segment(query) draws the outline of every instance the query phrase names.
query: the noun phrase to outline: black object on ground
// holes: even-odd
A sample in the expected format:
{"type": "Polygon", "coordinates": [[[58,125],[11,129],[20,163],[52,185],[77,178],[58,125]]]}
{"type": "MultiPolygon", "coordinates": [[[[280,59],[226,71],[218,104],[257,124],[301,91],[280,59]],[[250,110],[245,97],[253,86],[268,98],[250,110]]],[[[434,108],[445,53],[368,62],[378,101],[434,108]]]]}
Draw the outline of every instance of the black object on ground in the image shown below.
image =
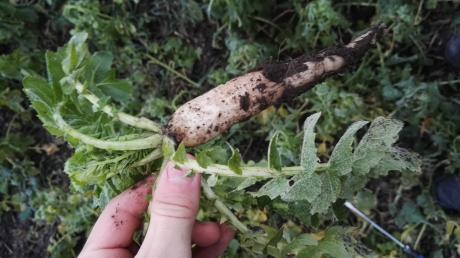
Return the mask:
{"type": "Polygon", "coordinates": [[[460,68],[460,34],[457,34],[452,37],[448,42],[446,46],[445,53],[446,58],[449,63],[454,66],[458,68],[460,68]]]}
{"type": "Polygon", "coordinates": [[[434,193],[436,197],[438,204],[444,209],[449,212],[460,214],[460,176],[445,176],[440,179],[435,183],[434,188],[434,193]]]}

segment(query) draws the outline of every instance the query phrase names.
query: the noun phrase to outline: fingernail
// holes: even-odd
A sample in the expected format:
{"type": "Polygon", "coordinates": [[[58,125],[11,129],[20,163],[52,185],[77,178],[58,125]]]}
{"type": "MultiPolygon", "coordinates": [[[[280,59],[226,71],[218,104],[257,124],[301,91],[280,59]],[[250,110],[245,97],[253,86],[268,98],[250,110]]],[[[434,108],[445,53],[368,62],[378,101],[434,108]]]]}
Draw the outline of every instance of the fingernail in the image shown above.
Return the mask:
{"type": "Polygon", "coordinates": [[[168,181],[175,183],[186,183],[188,184],[192,182],[194,177],[193,175],[187,175],[188,171],[175,167],[173,164],[169,164],[167,167],[167,175],[168,181]]]}

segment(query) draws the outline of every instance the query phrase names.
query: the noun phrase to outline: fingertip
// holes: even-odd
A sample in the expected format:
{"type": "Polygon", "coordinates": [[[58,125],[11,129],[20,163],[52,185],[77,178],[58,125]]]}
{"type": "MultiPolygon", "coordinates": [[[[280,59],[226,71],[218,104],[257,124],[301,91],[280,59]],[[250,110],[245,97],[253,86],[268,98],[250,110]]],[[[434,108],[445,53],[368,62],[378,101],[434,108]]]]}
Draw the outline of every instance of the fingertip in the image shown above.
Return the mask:
{"type": "Polygon", "coordinates": [[[221,237],[219,242],[222,242],[227,243],[233,239],[234,239],[235,235],[235,230],[231,227],[225,224],[221,224],[219,225],[220,229],[221,237]]]}
{"type": "Polygon", "coordinates": [[[205,222],[201,223],[195,223],[192,233],[192,242],[199,246],[204,247],[212,245],[216,243],[220,240],[221,236],[221,231],[220,227],[217,223],[211,222],[205,222]]]}
{"type": "Polygon", "coordinates": [[[142,223],[142,216],[147,209],[148,205],[147,197],[151,192],[154,179],[151,175],[120,194],[109,202],[102,212],[90,233],[85,248],[95,250],[113,248],[125,248],[131,244],[132,240],[132,236],[142,223]]]}
{"type": "Polygon", "coordinates": [[[218,225],[220,232],[220,236],[219,240],[215,243],[209,246],[203,247],[199,246],[193,250],[193,257],[206,258],[215,258],[219,257],[224,253],[228,246],[230,242],[234,237],[235,236],[235,232],[230,226],[223,224],[219,224],[221,225],[218,225]]]}

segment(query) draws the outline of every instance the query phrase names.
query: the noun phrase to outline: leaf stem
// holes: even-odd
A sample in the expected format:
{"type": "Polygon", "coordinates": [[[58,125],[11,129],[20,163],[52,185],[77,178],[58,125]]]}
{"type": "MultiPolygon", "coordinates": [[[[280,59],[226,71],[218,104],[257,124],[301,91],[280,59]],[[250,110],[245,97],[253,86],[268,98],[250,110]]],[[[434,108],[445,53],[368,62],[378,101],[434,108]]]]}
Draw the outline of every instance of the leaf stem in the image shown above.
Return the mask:
{"type": "Polygon", "coordinates": [[[427,224],[423,224],[422,228],[417,237],[414,245],[414,249],[417,250],[418,250],[420,242],[425,231],[427,226],[427,224]]]}
{"type": "Polygon", "coordinates": [[[213,200],[214,200],[214,204],[217,210],[218,210],[228,218],[231,222],[233,226],[243,233],[247,233],[250,231],[232,212],[218,197],[207,183],[205,179],[203,177],[201,181],[203,192],[208,199],[213,200]]]}
{"type": "Polygon", "coordinates": [[[132,167],[136,167],[143,166],[149,163],[162,157],[162,152],[160,148],[156,148],[158,149],[155,149],[149,154],[142,159],[138,161],[133,164],[132,163],[132,167]]]}
{"type": "Polygon", "coordinates": [[[96,107],[108,115],[117,119],[121,122],[134,127],[143,129],[159,133],[161,133],[161,126],[147,118],[143,117],[137,117],[127,114],[123,112],[115,112],[113,107],[109,105],[105,105],[101,107],[99,97],[98,97],[85,88],[83,84],[77,81],[75,85],[77,92],[84,97],[96,107]]]}
{"type": "MultiPolygon", "coordinates": [[[[231,170],[228,166],[224,165],[214,164],[210,165],[205,168],[201,167],[196,160],[189,159],[183,164],[178,164],[178,165],[192,170],[199,173],[212,174],[228,177],[251,177],[268,178],[272,178],[282,176],[292,176],[303,172],[305,170],[300,166],[284,167],[279,171],[265,167],[241,167],[242,173],[238,174],[231,170]]],[[[317,166],[315,171],[318,172],[324,171],[329,165],[319,163],[317,166]]]]}
{"type": "Polygon", "coordinates": [[[133,150],[152,149],[157,147],[162,143],[163,136],[159,134],[154,134],[150,136],[144,138],[140,138],[132,140],[120,141],[110,141],[98,139],[94,137],[85,134],[78,131],[72,127],[66,122],[58,111],[53,114],[53,118],[60,129],[71,136],[81,141],[86,144],[93,146],[97,148],[111,150],[133,150]]]}

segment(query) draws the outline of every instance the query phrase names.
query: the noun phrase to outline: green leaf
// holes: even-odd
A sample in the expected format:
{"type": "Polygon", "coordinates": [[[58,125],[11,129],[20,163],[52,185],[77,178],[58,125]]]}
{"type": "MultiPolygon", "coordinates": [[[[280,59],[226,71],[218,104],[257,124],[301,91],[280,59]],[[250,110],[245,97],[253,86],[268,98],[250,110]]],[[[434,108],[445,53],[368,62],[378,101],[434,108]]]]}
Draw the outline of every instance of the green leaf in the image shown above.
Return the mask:
{"type": "Polygon", "coordinates": [[[342,192],[341,197],[344,199],[350,199],[354,197],[355,192],[363,189],[369,179],[364,175],[354,174],[352,173],[347,175],[347,176],[344,181],[343,179],[342,186],[342,192]]]}
{"type": "Polygon", "coordinates": [[[62,63],[62,67],[65,74],[71,74],[82,62],[88,53],[87,47],[85,43],[89,35],[85,32],[78,32],[72,37],[66,47],[66,55],[62,63]]]}
{"type": "Polygon", "coordinates": [[[318,242],[312,234],[299,234],[301,235],[295,237],[291,242],[282,249],[282,257],[288,257],[288,255],[293,255],[291,254],[297,255],[299,251],[305,248],[305,246],[314,246],[318,245],[318,242]]]}
{"type": "Polygon", "coordinates": [[[65,74],[62,68],[61,63],[64,58],[64,51],[65,50],[61,49],[56,52],[47,51],[45,55],[48,80],[53,89],[55,95],[58,96],[62,94],[62,91],[60,87],[60,83],[61,79],[65,76],[65,74]]]}
{"type": "Polygon", "coordinates": [[[389,171],[409,171],[417,173],[421,173],[421,160],[419,155],[402,148],[396,147],[392,147],[389,151],[385,153],[380,161],[371,171],[371,176],[375,177],[382,176],[386,176],[389,171]]]}
{"type": "Polygon", "coordinates": [[[208,154],[209,151],[208,148],[197,153],[195,157],[198,163],[201,167],[206,168],[210,165],[214,163],[212,159],[208,154]]]}
{"type": "Polygon", "coordinates": [[[163,140],[162,149],[163,157],[167,158],[171,157],[174,153],[174,144],[170,139],[166,138],[163,140]]]}
{"type": "Polygon", "coordinates": [[[125,104],[130,100],[132,96],[133,88],[131,84],[128,80],[109,80],[99,83],[96,85],[99,89],[104,95],[112,97],[115,100],[123,104],[124,103],[125,104]]]}
{"type": "Polygon", "coordinates": [[[299,252],[298,258],[319,258],[325,255],[336,258],[352,258],[352,252],[346,248],[345,242],[343,240],[344,230],[339,227],[332,227],[326,230],[325,237],[318,241],[318,244],[309,246],[299,252]]]}
{"type": "Polygon", "coordinates": [[[387,152],[391,149],[392,145],[397,141],[399,131],[402,129],[403,123],[397,120],[383,117],[377,117],[371,124],[367,132],[359,143],[355,150],[353,160],[353,171],[360,174],[366,174],[381,161],[387,152]]]}
{"type": "Polygon", "coordinates": [[[230,158],[227,163],[227,166],[234,172],[239,175],[243,174],[242,173],[241,164],[241,156],[239,150],[234,148],[230,145],[228,145],[230,148],[232,153],[230,158]]]}
{"type": "Polygon", "coordinates": [[[257,192],[253,193],[253,196],[259,197],[265,195],[269,197],[270,199],[274,199],[281,195],[288,189],[289,185],[289,183],[287,179],[283,177],[277,177],[272,179],[262,186],[257,192]]]}
{"type": "Polygon", "coordinates": [[[18,90],[11,90],[8,88],[4,89],[6,90],[0,91],[0,108],[5,107],[6,107],[18,113],[23,112],[25,110],[21,103],[22,103],[23,99],[21,92],[18,90]]]}
{"type": "Polygon", "coordinates": [[[47,130],[54,134],[61,137],[63,133],[54,120],[53,115],[56,111],[57,103],[53,90],[43,78],[32,76],[28,76],[23,80],[24,90],[32,104],[32,106],[37,112],[38,116],[43,123],[47,130]]]}
{"type": "Polygon", "coordinates": [[[280,154],[277,148],[277,142],[279,134],[277,131],[272,137],[269,144],[268,153],[267,155],[268,159],[268,166],[270,169],[274,169],[278,171],[281,171],[282,163],[280,154]]]}
{"type": "Polygon", "coordinates": [[[86,75],[88,80],[89,81],[93,83],[97,83],[102,81],[105,80],[111,70],[112,63],[113,61],[113,54],[107,51],[101,51],[93,54],[90,60],[88,65],[90,69],[87,70],[88,74],[86,75]]]}
{"type": "Polygon", "coordinates": [[[90,191],[95,202],[99,207],[103,206],[116,195],[147,175],[159,167],[151,163],[141,167],[135,167],[131,165],[140,160],[149,154],[149,150],[141,151],[119,151],[109,152],[88,146],[81,146],[76,149],[72,157],[66,162],[64,170],[69,176],[74,187],[80,191],[90,191]]]}
{"type": "Polygon", "coordinates": [[[329,160],[329,168],[331,172],[337,175],[346,175],[352,171],[353,161],[353,150],[352,145],[354,141],[355,137],[354,136],[358,130],[369,122],[363,121],[359,121],[352,124],[343,135],[338,142],[335,147],[333,151],[329,160]]]}
{"type": "Polygon", "coordinates": [[[321,193],[317,196],[315,200],[311,202],[311,207],[310,214],[321,213],[326,213],[331,206],[337,199],[341,191],[341,182],[339,177],[329,171],[325,171],[320,175],[321,179],[321,193]]]}
{"type": "Polygon", "coordinates": [[[244,178],[244,179],[232,192],[240,191],[246,189],[246,188],[251,186],[258,182],[258,180],[254,177],[246,177],[248,178],[244,178]]]}
{"type": "Polygon", "coordinates": [[[173,160],[180,164],[184,164],[187,160],[187,155],[185,147],[183,143],[180,143],[177,149],[174,153],[172,157],[172,161],[173,160]]]}
{"type": "Polygon", "coordinates": [[[319,175],[315,174],[309,175],[300,174],[293,177],[289,182],[295,182],[290,186],[289,186],[287,191],[282,194],[281,198],[285,201],[297,201],[306,200],[310,202],[316,199],[316,198],[321,192],[321,185],[322,183],[319,175]]]}
{"type": "Polygon", "coordinates": [[[410,224],[414,225],[415,224],[425,223],[429,224],[420,210],[416,205],[416,204],[410,201],[405,203],[404,202],[403,208],[399,210],[398,214],[395,219],[395,222],[397,226],[401,227],[401,228],[410,224]]]}
{"type": "Polygon", "coordinates": [[[305,175],[312,175],[316,169],[317,163],[317,155],[316,157],[317,150],[315,144],[315,138],[316,134],[314,132],[314,128],[321,114],[322,113],[318,112],[310,116],[305,120],[303,128],[304,134],[302,147],[301,152],[301,166],[303,167],[305,175]]]}
{"type": "Polygon", "coordinates": [[[373,192],[369,191],[371,190],[364,189],[356,194],[354,198],[354,203],[357,208],[366,213],[375,207],[377,203],[377,199],[373,192]]]}

